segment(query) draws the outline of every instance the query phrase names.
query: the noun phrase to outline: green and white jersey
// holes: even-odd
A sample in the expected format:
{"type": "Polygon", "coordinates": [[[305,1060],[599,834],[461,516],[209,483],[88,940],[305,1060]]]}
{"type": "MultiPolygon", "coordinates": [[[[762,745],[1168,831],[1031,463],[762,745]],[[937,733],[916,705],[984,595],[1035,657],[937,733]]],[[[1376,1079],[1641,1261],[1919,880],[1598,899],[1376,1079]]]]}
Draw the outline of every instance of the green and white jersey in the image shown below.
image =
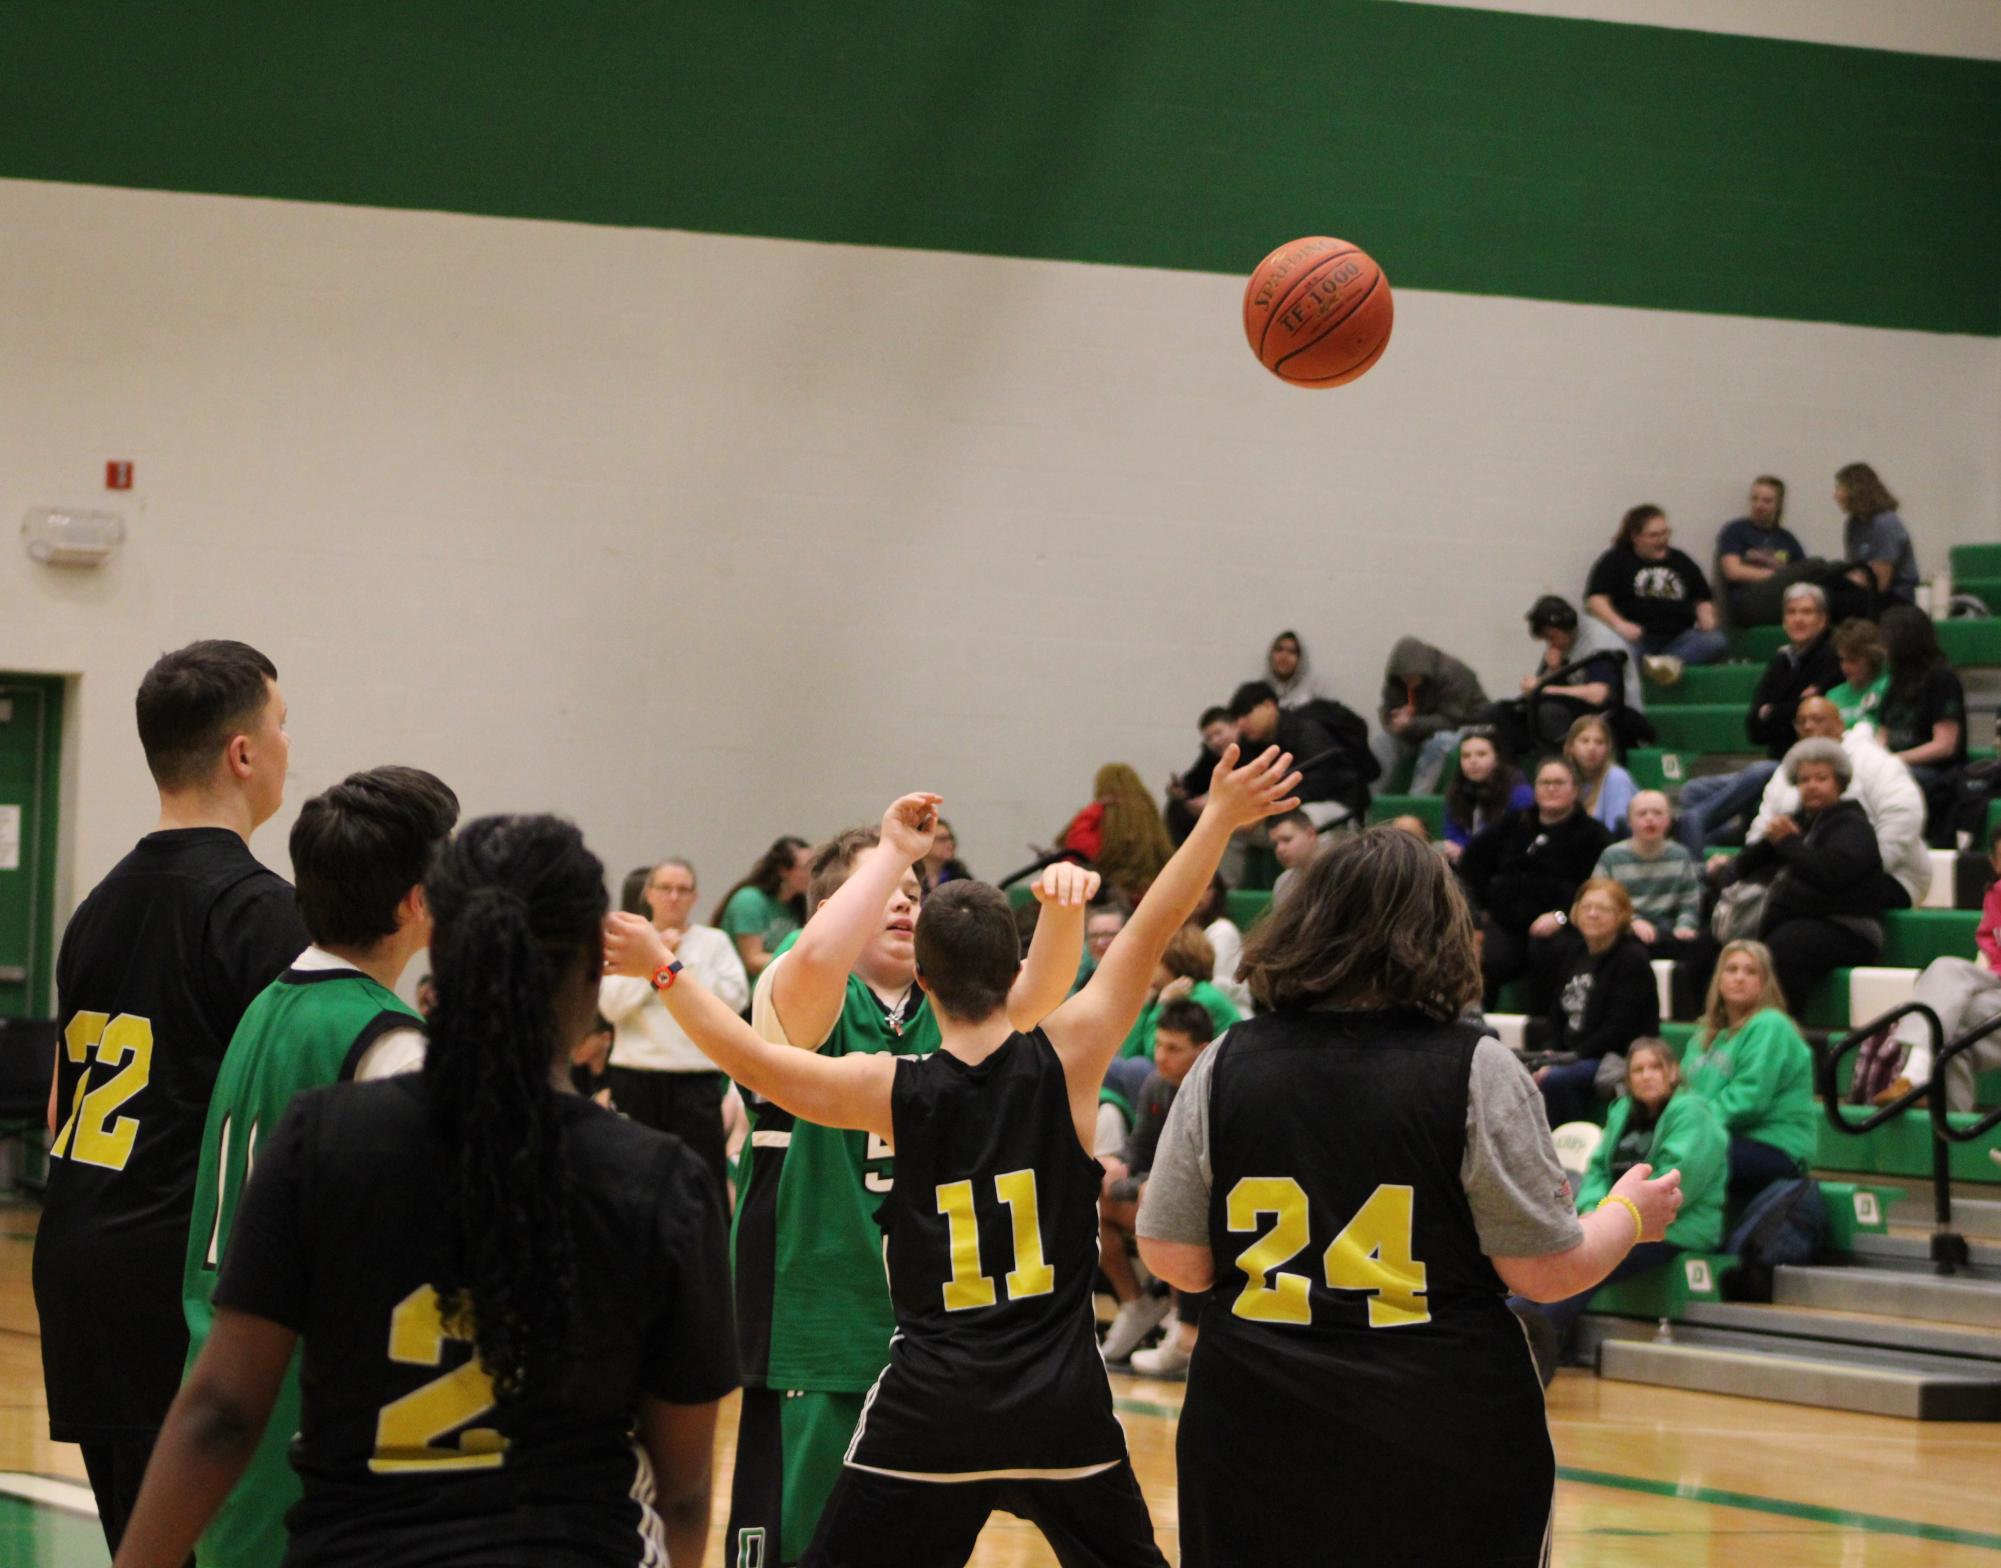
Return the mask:
{"type": "MultiPolygon", "coordinates": [[[[830,1129],[796,1119],[773,1104],[754,1104],[733,1237],[738,1332],[745,1386],[828,1393],[866,1393],[886,1364],[895,1325],[875,1211],[893,1184],[893,1154],[882,1138],[859,1131],[830,1129]]],[[[841,1017],[818,1053],[833,1056],[861,1053],[929,1054],[941,1043],[936,1021],[914,985],[904,1007],[893,1014],[864,982],[850,974],[841,1017]]],[[[766,1038],[785,1042],[769,999],[771,979],[782,957],[761,975],[753,1005],[753,1023],[766,1038]]]]}
{"type": "MultiPolygon", "coordinates": [[[[250,1003],[231,1040],[219,1070],[204,1129],[183,1279],[183,1306],[189,1332],[188,1368],[198,1359],[212,1322],[212,1298],[235,1213],[254,1164],[259,1136],[273,1132],[296,1095],[358,1077],[380,1077],[421,1064],[423,1019],[389,990],[322,949],[310,948],[250,1003]]],[[[300,1497],[300,1484],[288,1461],[289,1444],[299,1425],[298,1359],[295,1355],[263,1438],[242,1478],[201,1538],[198,1556],[204,1568],[278,1568],[286,1548],[285,1512],[300,1497]]]]}

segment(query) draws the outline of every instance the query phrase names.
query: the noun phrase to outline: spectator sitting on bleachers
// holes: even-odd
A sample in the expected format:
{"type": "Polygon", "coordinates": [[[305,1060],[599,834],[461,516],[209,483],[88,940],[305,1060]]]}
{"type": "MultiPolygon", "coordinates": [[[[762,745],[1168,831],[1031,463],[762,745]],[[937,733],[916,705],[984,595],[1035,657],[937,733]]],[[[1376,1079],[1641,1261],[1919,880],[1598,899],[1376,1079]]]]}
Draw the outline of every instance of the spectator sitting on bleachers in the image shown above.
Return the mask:
{"type": "Polygon", "coordinates": [[[1125,763],[1101,766],[1094,779],[1092,802],[1078,811],[1062,833],[1058,847],[1096,867],[1109,893],[1136,903],[1174,852],[1160,812],[1136,771],[1125,763]]]}
{"type": "MultiPolygon", "coordinates": [[[[2001,834],[1996,835],[1989,853],[1998,878],[1987,888],[1975,937],[1979,960],[1950,956],[1934,959],[1918,977],[1911,999],[1929,1006],[1939,1020],[1945,1044],[2001,1014],[2001,834]]],[[[1976,1106],[1976,1078],[1979,1073],[2001,1070],[2001,1030],[1952,1061],[1947,1066],[1945,1097],[1949,1111],[1971,1111],[1976,1106]]],[[[1899,1076],[1878,1099],[1892,1100],[1932,1075],[1932,1042],[1928,1031],[1916,1015],[1908,1015],[1897,1023],[1892,1035],[1908,1048],[1899,1076]]]]}
{"type": "MultiPolygon", "coordinates": [[[[1552,756],[1539,762],[1533,775],[1534,805],[1509,812],[1471,839],[1458,864],[1459,873],[1481,915],[1484,1005],[1494,1007],[1499,987],[1532,968],[1531,940],[1552,938],[1568,920],[1567,911],[1612,835],[1581,808],[1575,767],[1566,759],[1552,756]]],[[[1547,976],[1538,972],[1537,1006],[1548,1005],[1547,976]]]]}
{"type": "Polygon", "coordinates": [[[1727,642],[1717,627],[1716,611],[1707,578],[1694,560],[1671,546],[1671,530],[1665,513],[1656,505],[1644,504],[1628,509],[1610,547],[1593,566],[1586,588],[1586,609],[1625,641],[1647,677],[1660,684],[1674,684],[1685,665],[1712,663],[1723,657],[1727,642]]]}
{"type": "Polygon", "coordinates": [[[1585,810],[1615,835],[1624,830],[1628,808],[1637,787],[1628,771],[1614,760],[1614,739],[1609,724],[1602,716],[1588,715],[1575,720],[1565,737],[1562,754],[1572,762],[1580,781],[1580,799],[1585,810]]]}
{"type": "Polygon", "coordinates": [[[1475,834],[1499,820],[1505,813],[1530,807],[1534,800],[1533,790],[1498,749],[1496,733],[1490,726],[1475,726],[1462,733],[1458,748],[1458,767],[1445,792],[1442,811],[1444,838],[1441,848],[1447,859],[1456,864],[1466,844],[1475,834]]]}
{"type": "Polygon", "coordinates": [[[1850,619],[1837,626],[1832,639],[1844,679],[1826,695],[1836,705],[1845,727],[1878,722],[1878,712],[1889,683],[1888,655],[1878,627],[1874,621],[1850,619]]]}
{"type": "MultiPolygon", "coordinates": [[[[1844,730],[1839,711],[1829,697],[1803,700],[1794,718],[1798,739],[1821,738],[1840,742],[1849,759],[1853,778],[1845,793],[1862,806],[1873,830],[1883,866],[1895,887],[1884,889],[1884,907],[1892,909],[1922,905],[1932,882],[1932,864],[1924,839],[1924,798],[1908,769],[1886,751],[1868,725],[1844,730]]],[[[1747,835],[1747,844],[1764,840],[1773,821],[1798,812],[1799,794],[1782,769],[1768,783],[1757,815],[1747,835]]],[[[1714,878],[1729,861],[1716,855],[1706,867],[1714,878]]]]}
{"type": "Polygon", "coordinates": [[[937,821],[932,847],[920,865],[920,876],[927,894],[950,881],[971,879],[971,872],[958,857],[956,836],[949,822],[940,817],[937,821]]]}
{"type": "Polygon", "coordinates": [[[1286,709],[1298,709],[1318,701],[1335,701],[1335,695],[1330,686],[1312,672],[1309,659],[1296,632],[1285,629],[1275,636],[1268,648],[1262,672],[1253,679],[1272,688],[1278,705],[1286,709]]]}
{"type": "MultiPolygon", "coordinates": [[[[1530,1314],[1539,1315],[1552,1329],[1559,1348],[1599,1287],[1664,1268],[1684,1251],[1714,1252],[1723,1242],[1729,1139],[1712,1105],[1685,1084],[1672,1047],[1658,1037],[1635,1039],[1626,1058],[1626,1093],[1610,1105],[1602,1135],[1578,1184],[1576,1203],[1579,1214],[1596,1210],[1619,1178],[1637,1164],[1651,1165],[1655,1177],[1677,1169],[1681,1174],[1682,1206],[1662,1241],[1640,1243],[1593,1289],[1550,1304],[1534,1304],[1517,1295],[1508,1304],[1535,1330],[1530,1314]]],[[[1546,1380],[1556,1357],[1537,1347],[1546,1380]]]]}
{"type": "Polygon", "coordinates": [[[1908,767],[1926,798],[1931,842],[1946,848],[1952,798],[1969,749],[1964,686],[1940,647],[1932,619],[1913,606],[1897,605],[1882,612],[1879,627],[1887,654],[1888,685],[1878,715],[1880,737],[1886,749],[1908,767]]]}
{"type": "Polygon", "coordinates": [[[1104,1169],[1099,1207],[1101,1268],[1120,1305],[1100,1347],[1107,1363],[1123,1362],[1171,1311],[1170,1297],[1143,1292],[1127,1252],[1127,1239],[1133,1232],[1138,1201],[1177,1088],[1216,1033],[1207,1010],[1187,999],[1164,1005],[1156,1025],[1154,1067],[1138,1094],[1130,1133],[1118,1155],[1100,1159],[1104,1169]]]}
{"type": "Polygon", "coordinates": [[[1208,1012],[1218,1036],[1243,1015],[1212,980],[1215,965],[1214,950],[1199,925],[1185,924],[1171,937],[1155,970],[1149,999],[1117,1053],[1121,1059],[1140,1057],[1155,1061],[1155,1032],[1162,1009],[1178,1000],[1193,1000],[1208,1012]]]}
{"type": "MultiPolygon", "coordinates": [[[[1110,898],[1092,906],[1087,913],[1084,950],[1072,989],[1073,995],[1086,984],[1128,919],[1129,912],[1126,906],[1116,898],[1110,898]]],[[[1032,900],[1022,907],[1039,912],[1040,905],[1032,900]]]]}
{"type": "Polygon", "coordinates": [[[1545,595],[1537,600],[1526,616],[1530,634],[1545,645],[1533,669],[1520,682],[1522,697],[1492,705],[1484,719],[1495,728],[1502,755],[1516,759],[1560,744],[1575,718],[1590,713],[1638,712],[1642,704],[1638,665],[1623,640],[1594,616],[1581,617],[1561,596],[1545,595]],[[1582,664],[1559,678],[1557,672],[1582,664]]]}
{"type": "Polygon", "coordinates": [[[1178,846],[1190,833],[1207,801],[1207,795],[1214,769],[1224,750],[1238,740],[1237,725],[1226,706],[1206,708],[1198,720],[1201,748],[1194,763],[1183,773],[1171,776],[1167,785],[1164,818],[1171,840],[1178,846]]]}
{"type": "Polygon", "coordinates": [[[1325,846],[1312,822],[1303,809],[1286,812],[1266,823],[1270,847],[1281,868],[1272,890],[1274,904],[1284,898],[1295,880],[1297,871],[1319,854],[1325,846]]]}
{"type": "Polygon", "coordinates": [[[1283,708],[1273,687],[1265,682],[1249,682],[1237,689],[1229,705],[1246,756],[1275,744],[1291,755],[1302,779],[1295,792],[1306,815],[1320,832],[1351,821],[1358,825],[1368,805],[1367,779],[1375,767],[1364,738],[1357,758],[1354,747],[1321,723],[1312,707],[1303,711],[1283,708]]]}
{"type": "Polygon", "coordinates": [[[1461,727],[1474,723],[1489,705],[1476,673],[1460,660],[1413,636],[1397,640],[1386,664],[1379,718],[1382,727],[1371,743],[1381,767],[1385,790],[1391,788],[1399,770],[1408,762],[1411,766],[1409,789],[1415,793],[1436,793],[1446,760],[1461,727]]]}
{"type": "Polygon", "coordinates": [[[1665,793],[1645,789],[1634,795],[1628,813],[1630,837],[1607,846],[1594,868],[1592,876],[1614,879],[1626,892],[1634,907],[1633,933],[1655,959],[1686,961],[1689,949],[1701,936],[1701,868],[1686,848],[1668,836],[1672,808],[1665,793]]]}
{"type": "Polygon", "coordinates": [[[1842,682],[1841,664],[1828,633],[1825,591],[1809,583],[1795,583],[1784,592],[1783,624],[1787,641],[1776,653],[1761,676],[1746,717],[1746,738],[1766,750],[1767,758],[1735,772],[1689,779],[1681,792],[1678,834],[1682,843],[1698,855],[1732,823],[1753,810],[1782,758],[1796,738],[1794,720],[1801,699],[1829,692],[1842,682]]]}
{"type": "Polygon", "coordinates": [[[1737,940],[1724,945],[1701,1020],[1682,1067],[1689,1085],[1711,1103],[1729,1136],[1729,1201],[1744,1204],[1771,1182],[1804,1173],[1816,1143],[1819,1113],[1813,1094],[1813,1059],[1809,1047],[1788,1014],[1773,954],[1760,942],[1737,940]]]}
{"type": "Polygon", "coordinates": [[[1908,529],[1896,511],[1898,503],[1869,464],[1857,462],[1842,467],[1835,476],[1834,500],[1844,514],[1844,558],[1849,565],[1851,579],[1871,592],[1879,609],[1887,604],[1914,604],[1920,574],[1908,529]]]}
{"type": "Polygon", "coordinates": [[[1200,927],[1211,945],[1215,957],[1211,980],[1241,1013],[1249,1014],[1251,1004],[1247,985],[1237,979],[1244,934],[1230,917],[1228,907],[1229,884],[1220,873],[1212,881],[1193,917],[1193,923],[1200,927]]]}
{"type": "Polygon", "coordinates": [[[1584,882],[1570,910],[1567,927],[1552,939],[1554,950],[1550,1049],[1577,1055],[1575,1063],[1542,1067],[1533,1075],[1543,1092],[1550,1126],[1591,1117],[1597,1105],[1613,1096],[1618,1080],[1608,1074],[1636,1038],[1656,1033],[1660,1026],[1658,995],[1647,951],[1632,933],[1633,906],[1624,888],[1610,877],[1593,877],[1584,882]]]}
{"type": "Polygon", "coordinates": [[[1747,514],[1728,523],[1720,530],[1716,545],[1718,569],[1733,625],[1741,627],[1769,624],[1778,619],[1780,609],[1773,591],[1774,579],[1806,558],[1806,551],[1797,538],[1782,525],[1785,490],[1783,480],[1763,474],[1754,480],[1749,491],[1747,514]]]}
{"type": "Polygon", "coordinates": [[[1840,741],[1815,737],[1798,742],[1785,758],[1781,772],[1798,792],[1799,811],[1767,821],[1764,835],[1721,870],[1724,885],[1747,881],[1769,884],[1758,933],[1769,948],[1780,989],[1797,1014],[1804,1013],[1816,983],[1837,968],[1870,963],[1881,954],[1884,940],[1882,916],[1897,886],[1885,874],[1876,834],[1861,803],[1841,796],[1853,780],[1853,763],[1840,741]]]}

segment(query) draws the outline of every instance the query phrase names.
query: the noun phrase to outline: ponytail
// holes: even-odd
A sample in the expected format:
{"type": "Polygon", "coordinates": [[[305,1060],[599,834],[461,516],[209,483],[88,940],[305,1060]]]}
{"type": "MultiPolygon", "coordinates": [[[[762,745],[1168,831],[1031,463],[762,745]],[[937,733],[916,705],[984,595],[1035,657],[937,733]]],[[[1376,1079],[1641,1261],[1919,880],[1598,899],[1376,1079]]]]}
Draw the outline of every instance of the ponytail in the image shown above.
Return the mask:
{"type": "Polygon", "coordinates": [[[520,1396],[532,1363],[562,1344],[574,1311],[576,1288],[571,1179],[552,1065],[559,1049],[556,986],[583,966],[597,967],[606,902],[602,865],[586,850],[575,826],[552,817],[488,817],[469,825],[442,850],[425,885],[434,924],[432,959],[437,992],[424,1075],[433,1128],[444,1154],[443,1189],[436,1197],[444,1220],[444,1259],[437,1285],[443,1321],[469,1327],[479,1360],[503,1404],[520,1396]]]}

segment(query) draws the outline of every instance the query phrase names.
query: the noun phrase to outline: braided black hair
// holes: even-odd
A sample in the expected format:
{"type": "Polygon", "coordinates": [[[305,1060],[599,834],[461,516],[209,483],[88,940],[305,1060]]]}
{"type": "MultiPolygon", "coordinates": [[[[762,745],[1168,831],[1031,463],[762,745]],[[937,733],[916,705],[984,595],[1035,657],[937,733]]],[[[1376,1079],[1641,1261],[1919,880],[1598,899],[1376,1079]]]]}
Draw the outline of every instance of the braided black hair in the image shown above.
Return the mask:
{"type": "Polygon", "coordinates": [[[561,1343],[571,1320],[576,1290],[571,1181],[552,1067],[559,1047],[555,994],[559,980],[583,966],[597,973],[606,903],[603,868],[572,824],[549,816],[485,817],[465,827],[440,853],[424,886],[434,922],[432,956],[438,995],[424,1071],[433,1126],[445,1155],[441,1207],[446,1232],[442,1276],[436,1283],[445,1323],[469,1323],[478,1357],[502,1403],[519,1397],[532,1362],[561,1343]]]}

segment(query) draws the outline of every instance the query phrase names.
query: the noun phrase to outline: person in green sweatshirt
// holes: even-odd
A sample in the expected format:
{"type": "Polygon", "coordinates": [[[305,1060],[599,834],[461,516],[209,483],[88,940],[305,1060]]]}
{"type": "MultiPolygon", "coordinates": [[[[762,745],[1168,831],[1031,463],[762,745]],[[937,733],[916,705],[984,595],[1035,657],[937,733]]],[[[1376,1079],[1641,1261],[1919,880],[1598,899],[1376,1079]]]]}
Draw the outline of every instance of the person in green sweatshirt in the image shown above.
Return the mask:
{"type": "Polygon", "coordinates": [[[1213,946],[1201,927],[1191,922],[1175,932],[1156,968],[1148,1000],[1120,1048],[1119,1060],[1138,1058],[1151,1062],[1155,1056],[1154,1035],[1161,1009],[1168,1003],[1185,998],[1199,1004],[1210,1014],[1216,1038],[1243,1016],[1240,1011],[1213,981],[1215,958],[1213,946]]]}
{"type": "MultiPolygon", "coordinates": [[[[1722,1243],[1729,1139],[1711,1103],[1685,1085],[1673,1048],[1660,1038],[1642,1037],[1627,1052],[1627,1093],[1611,1105],[1602,1137],[1581,1180],[1575,1205],[1581,1214],[1595,1210],[1623,1174],[1637,1164],[1651,1165],[1657,1176],[1672,1168],[1681,1172],[1683,1204],[1661,1241],[1638,1243],[1601,1285],[1666,1267],[1684,1251],[1715,1251],[1722,1243]]],[[[1509,1303],[1529,1325],[1532,1342],[1541,1338],[1537,1359],[1541,1364],[1554,1348],[1532,1320],[1539,1316],[1560,1343],[1586,1309],[1597,1287],[1554,1303],[1535,1304],[1517,1296],[1509,1303]]]]}
{"type": "Polygon", "coordinates": [[[1761,942],[1738,939],[1723,947],[1711,982],[1703,1017],[1682,1068],[1690,1087],[1711,1103],[1730,1138],[1728,1199],[1733,1207],[1750,1201],[1771,1182],[1802,1175],[1816,1146],[1818,1113],[1813,1094],[1813,1063],[1810,1049],[1785,1009],[1769,949],[1761,942]]]}

